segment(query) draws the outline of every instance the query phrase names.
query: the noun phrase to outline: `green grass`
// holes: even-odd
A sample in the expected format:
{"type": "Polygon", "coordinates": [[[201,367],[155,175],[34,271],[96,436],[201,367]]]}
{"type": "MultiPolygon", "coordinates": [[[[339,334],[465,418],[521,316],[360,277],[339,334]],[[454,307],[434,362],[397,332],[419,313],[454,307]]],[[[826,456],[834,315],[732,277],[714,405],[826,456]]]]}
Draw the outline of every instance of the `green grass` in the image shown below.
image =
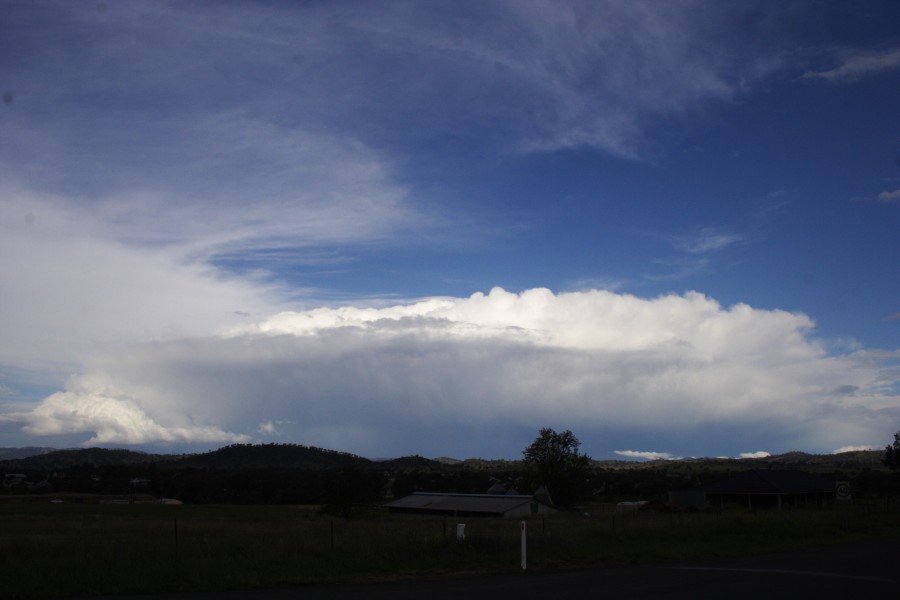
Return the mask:
{"type": "MultiPolygon", "coordinates": [[[[377,511],[356,520],[331,519],[310,507],[62,504],[0,502],[0,578],[5,598],[29,598],[199,590],[217,590],[477,572],[511,572],[519,569],[519,523],[512,520],[400,517],[377,511]],[[466,522],[467,540],[457,543],[454,530],[457,522],[466,522]]],[[[680,514],[614,514],[610,506],[591,507],[591,516],[569,515],[528,521],[528,564],[532,570],[678,560],[759,553],[900,534],[900,513],[868,510],[775,511],[680,514]]]]}

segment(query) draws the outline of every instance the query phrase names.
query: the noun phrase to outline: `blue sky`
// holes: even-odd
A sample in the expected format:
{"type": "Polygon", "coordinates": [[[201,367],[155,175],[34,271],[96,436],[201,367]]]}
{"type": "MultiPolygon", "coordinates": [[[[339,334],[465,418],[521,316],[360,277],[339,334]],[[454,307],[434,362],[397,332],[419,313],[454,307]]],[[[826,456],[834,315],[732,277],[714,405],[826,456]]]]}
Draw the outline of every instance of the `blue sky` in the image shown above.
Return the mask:
{"type": "Polygon", "coordinates": [[[895,100],[900,96],[900,6],[895,2],[331,2],[137,3],[2,2],[0,8],[0,378],[0,446],[129,446],[158,451],[203,450],[238,441],[303,443],[373,455],[517,457],[542,426],[573,430],[593,457],[724,456],[794,450],[820,452],[885,445],[900,426],[900,122],[895,100]]]}

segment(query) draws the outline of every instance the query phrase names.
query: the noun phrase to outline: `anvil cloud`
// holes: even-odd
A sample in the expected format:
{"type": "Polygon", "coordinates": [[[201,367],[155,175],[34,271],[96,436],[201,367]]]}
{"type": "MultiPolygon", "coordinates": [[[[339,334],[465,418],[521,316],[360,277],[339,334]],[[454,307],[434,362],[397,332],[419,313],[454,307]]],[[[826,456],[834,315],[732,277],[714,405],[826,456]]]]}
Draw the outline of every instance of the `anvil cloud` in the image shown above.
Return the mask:
{"type": "MultiPolygon", "coordinates": [[[[579,429],[588,448],[610,427],[643,432],[639,436],[666,445],[692,446],[676,440],[736,430],[747,443],[787,449],[796,445],[830,451],[836,440],[866,438],[898,398],[884,395],[884,371],[864,353],[832,358],[809,335],[814,324],[804,315],[737,305],[727,309],[697,292],[648,299],[598,290],[557,294],[543,288],[515,294],[497,288],[465,298],[438,298],[386,307],[344,307],[285,312],[219,336],[139,344],[93,359],[89,373],[71,378],[64,391],[51,395],[31,412],[12,415],[33,435],[93,432],[89,443],[187,442],[296,439],[364,454],[463,451],[482,430],[524,430],[540,422],[579,429]]],[[[501,453],[507,440],[479,440],[482,451],[501,453]]]]}

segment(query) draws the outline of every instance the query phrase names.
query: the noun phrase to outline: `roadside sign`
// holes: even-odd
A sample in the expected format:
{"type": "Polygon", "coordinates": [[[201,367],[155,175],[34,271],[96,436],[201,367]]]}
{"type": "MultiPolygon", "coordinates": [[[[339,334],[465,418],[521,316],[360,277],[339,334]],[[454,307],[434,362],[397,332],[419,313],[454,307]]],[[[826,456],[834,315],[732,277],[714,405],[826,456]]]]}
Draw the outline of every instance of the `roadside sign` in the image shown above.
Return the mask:
{"type": "Polygon", "coordinates": [[[836,499],[839,501],[848,501],[852,499],[851,496],[850,484],[846,481],[840,481],[836,483],[836,499]]]}

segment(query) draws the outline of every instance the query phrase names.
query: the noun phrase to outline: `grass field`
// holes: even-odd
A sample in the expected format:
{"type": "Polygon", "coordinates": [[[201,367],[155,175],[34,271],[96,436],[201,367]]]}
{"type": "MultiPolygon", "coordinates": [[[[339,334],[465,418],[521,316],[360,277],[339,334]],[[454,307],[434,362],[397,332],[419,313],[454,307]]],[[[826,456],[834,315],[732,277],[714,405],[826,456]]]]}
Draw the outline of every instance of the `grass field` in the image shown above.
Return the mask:
{"type": "MultiPolygon", "coordinates": [[[[520,522],[500,519],[429,518],[393,516],[376,509],[359,518],[344,520],[319,514],[314,507],[272,506],[50,504],[43,502],[0,502],[0,597],[28,598],[267,587],[323,582],[353,581],[478,572],[508,572],[520,569],[520,522]],[[466,522],[466,541],[455,540],[456,523],[466,522]]],[[[805,546],[900,535],[900,512],[883,510],[733,511],[685,514],[636,513],[618,516],[609,505],[590,506],[587,514],[571,514],[527,521],[528,567],[533,570],[661,561],[770,552],[805,546]]]]}

